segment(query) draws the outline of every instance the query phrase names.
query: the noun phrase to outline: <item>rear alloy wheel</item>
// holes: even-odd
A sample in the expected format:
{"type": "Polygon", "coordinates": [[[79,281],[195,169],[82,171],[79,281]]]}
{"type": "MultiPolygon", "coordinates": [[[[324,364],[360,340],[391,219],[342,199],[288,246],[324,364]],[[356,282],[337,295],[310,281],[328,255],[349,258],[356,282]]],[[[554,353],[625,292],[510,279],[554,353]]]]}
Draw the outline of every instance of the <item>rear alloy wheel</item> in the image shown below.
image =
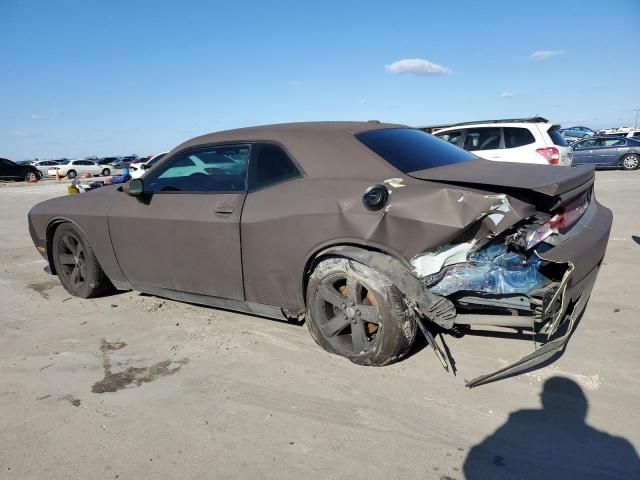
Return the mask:
{"type": "Polygon", "coordinates": [[[35,182],[39,180],[40,178],[36,173],[32,171],[27,171],[24,176],[24,180],[28,182],[35,182]]]}
{"type": "Polygon", "coordinates": [[[69,170],[66,176],[70,179],[74,179],[77,175],[76,171],[74,170],[69,170]]]}
{"type": "Polygon", "coordinates": [[[349,358],[352,362],[362,365],[381,366],[389,364],[400,359],[408,353],[415,338],[417,326],[414,315],[406,305],[400,292],[384,276],[365,265],[343,258],[330,258],[317,265],[310,278],[307,291],[307,321],[310,332],[315,341],[327,351],[349,358]]]}
{"type": "Polygon", "coordinates": [[[624,156],[621,160],[621,165],[624,170],[635,170],[639,168],[640,162],[640,155],[636,154],[629,154],[624,156]]]}
{"type": "Polygon", "coordinates": [[[83,298],[89,298],[97,296],[111,288],[111,284],[101,268],[90,245],[78,230],[73,225],[66,223],[56,229],[52,245],[53,259],[56,272],[63,286],[70,294],[83,298]]]}
{"type": "Polygon", "coordinates": [[[102,171],[102,176],[109,176],[110,174],[110,169],[106,168],[105,167],[102,171]]]}

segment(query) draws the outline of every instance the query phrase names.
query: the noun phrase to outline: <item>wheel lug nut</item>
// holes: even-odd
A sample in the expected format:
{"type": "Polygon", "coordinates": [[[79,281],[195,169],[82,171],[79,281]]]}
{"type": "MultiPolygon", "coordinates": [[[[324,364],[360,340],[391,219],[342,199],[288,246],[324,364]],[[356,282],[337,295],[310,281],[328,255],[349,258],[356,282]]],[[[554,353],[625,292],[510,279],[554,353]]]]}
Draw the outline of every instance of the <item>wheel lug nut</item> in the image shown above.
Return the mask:
{"type": "Polygon", "coordinates": [[[346,304],[343,303],[341,306],[341,308],[343,311],[346,307],[346,304]]]}

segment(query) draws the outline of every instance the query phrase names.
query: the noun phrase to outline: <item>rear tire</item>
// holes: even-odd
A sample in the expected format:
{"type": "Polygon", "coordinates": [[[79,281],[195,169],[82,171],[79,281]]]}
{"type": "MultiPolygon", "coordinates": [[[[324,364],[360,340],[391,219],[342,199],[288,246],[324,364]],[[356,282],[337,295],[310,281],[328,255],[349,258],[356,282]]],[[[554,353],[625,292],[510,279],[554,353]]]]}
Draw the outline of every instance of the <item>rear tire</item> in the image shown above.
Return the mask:
{"type": "Polygon", "coordinates": [[[409,352],[415,340],[417,325],[414,313],[406,306],[401,293],[385,276],[365,265],[343,258],[330,258],[319,263],[314,270],[308,282],[307,295],[307,322],[310,333],[318,345],[329,352],[343,356],[360,365],[375,366],[384,366],[399,360],[409,352]]]}
{"type": "Polygon", "coordinates": [[[113,288],[111,283],[101,268],[90,245],[84,236],[71,223],[65,223],[56,229],[52,243],[53,260],[56,271],[62,285],[70,294],[82,298],[91,298],[102,294],[113,288]]]}
{"type": "Polygon", "coordinates": [[[69,179],[73,179],[76,178],[77,174],[75,170],[69,170],[66,175],[69,179]]]}
{"type": "Polygon", "coordinates": [[[109,176],[111,172],[110,173],[110,169],[106,168],[105,167],[102,171],[102,176],[109,176]]]}
{"type": "Polygon", "coordinates": [[[640,155],[636,154],[626,154],[620,161],[620,166],[625,170],[637,170],[640,165],[640,155]]]}

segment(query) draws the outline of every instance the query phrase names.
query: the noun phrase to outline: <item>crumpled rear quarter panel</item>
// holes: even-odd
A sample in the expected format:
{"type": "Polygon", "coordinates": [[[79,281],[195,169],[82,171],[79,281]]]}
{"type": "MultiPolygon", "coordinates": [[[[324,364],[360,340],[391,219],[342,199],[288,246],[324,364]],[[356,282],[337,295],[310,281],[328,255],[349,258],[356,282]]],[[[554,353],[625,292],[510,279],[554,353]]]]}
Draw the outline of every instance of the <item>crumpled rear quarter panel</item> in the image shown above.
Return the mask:
{"type": "Polygon", "coordinates": [[[350,180],[320,180],[300,179],[248,194],[244,205],[241,228],[246,300],[280,306],[298,312],[304,305],[303,279],[307,262],[316,252],[330,245],[343,244],[362,245],[389,253],[407,264],[412,257],[425,250],[436,248],[457,238],[466,228],[480,220],[488,233],[501,231],[535,212],[535,207],[515,199],[507,198],[509,208],[504,211],[496,211],[504,202],[502,197],[476,190],[458,188],[409,178],[403,187],[392,188],[388,206],[378,211],[370,211],[363,206],[362,197],[368,187],[386,179],[350,180]]]}

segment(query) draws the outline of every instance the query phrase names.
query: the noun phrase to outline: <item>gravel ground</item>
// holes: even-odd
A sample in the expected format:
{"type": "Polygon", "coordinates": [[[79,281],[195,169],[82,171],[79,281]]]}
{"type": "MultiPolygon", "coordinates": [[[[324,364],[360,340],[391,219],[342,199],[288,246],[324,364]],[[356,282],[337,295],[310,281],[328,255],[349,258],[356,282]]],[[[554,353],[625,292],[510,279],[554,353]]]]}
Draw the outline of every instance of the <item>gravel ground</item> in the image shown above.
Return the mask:
{"type": "Polygon", "coordinates": [[[319,349],[305,327],[128,292],[88,301],[69,296],[56,279],[43,272],[45,264],[31,243],[26,224],[26,212],[37,202],[66,193],[66,185],[49,180],[36,184],[0,183],[0,298],[4,299],[0,316],[0,479],[321,478],[413,478],[447,480],[467,478],[634,478],[640,444],[640,376],[638,271],[640,267],[640,172],[598,171],[596,189],[599,200],[614,211],[614,225],[605,262],[586,312],[564,355],[553,364],[521,376],[470,390],[464,389],[464,380],[494,370],[532,350],[531,340],[480,335],[447,340],[458,367],[457,377],[444,371],[430,349],[422,349],[400,363],[382,368],[359,367],[319,349]]]}

